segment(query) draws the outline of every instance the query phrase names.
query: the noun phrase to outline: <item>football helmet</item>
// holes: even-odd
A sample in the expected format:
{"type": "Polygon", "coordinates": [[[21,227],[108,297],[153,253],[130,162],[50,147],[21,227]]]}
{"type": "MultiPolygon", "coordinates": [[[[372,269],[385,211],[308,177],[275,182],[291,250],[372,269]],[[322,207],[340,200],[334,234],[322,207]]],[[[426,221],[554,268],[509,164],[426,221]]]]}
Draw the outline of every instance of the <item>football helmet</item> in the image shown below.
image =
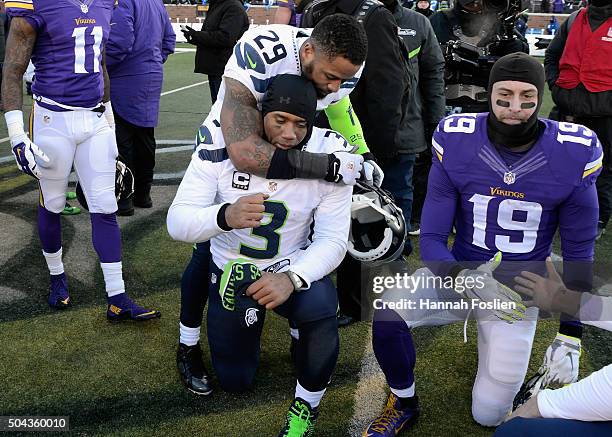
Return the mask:
{"type": "MultiPolygon", "coordinates": [[[[132,172],[126,164],[124,163],[122,158],[118,157],[116,161],[115,186],[115,194],[117,201],[121,198],[128,199],[133,196],[134,190],[134,177],[132,172]]],[[[77,199],[81,205],[85,210],[89,210],[86,198],[82,188],[80,182],[77,182],[76,189],[75,188],[77,199]]]]}
{"type": "Polygon", "coordinates": [[[392,195],[381,188],[358,181],[353,192],[351,208],[351,225],[349,234],[348,253],[356,260],[373,265],[377,265],[393,261],[398,258],[403,249],[407,232],[402,211],[394,202],[392,195]]]}

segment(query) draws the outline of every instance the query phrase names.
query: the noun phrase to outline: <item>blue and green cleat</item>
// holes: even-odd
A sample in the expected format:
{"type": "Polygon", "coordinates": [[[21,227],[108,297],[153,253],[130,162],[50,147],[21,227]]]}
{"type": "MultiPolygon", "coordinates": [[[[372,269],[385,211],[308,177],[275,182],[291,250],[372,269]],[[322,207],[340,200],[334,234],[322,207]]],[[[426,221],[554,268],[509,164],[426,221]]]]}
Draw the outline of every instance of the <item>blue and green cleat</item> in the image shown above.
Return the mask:
{"type": "Polygon", "coordinates": [[[310,437],[314,435],[314,428],[318,415],[318,408],[312,408],[308,402],[300,398],[295,398],[287,413],[285,426],[278,435],[278,437],[310,437]]]}

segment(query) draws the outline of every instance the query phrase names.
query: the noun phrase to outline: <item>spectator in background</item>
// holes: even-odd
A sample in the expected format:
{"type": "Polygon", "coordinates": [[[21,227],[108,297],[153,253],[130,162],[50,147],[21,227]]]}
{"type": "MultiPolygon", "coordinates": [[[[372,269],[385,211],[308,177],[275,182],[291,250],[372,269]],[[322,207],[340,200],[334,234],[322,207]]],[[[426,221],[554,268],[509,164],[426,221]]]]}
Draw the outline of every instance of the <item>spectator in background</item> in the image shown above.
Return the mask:
{"type": "Polygon", "coordinates": [[[565,4],[564,5],[564,0],[554,0],[553,3],[553,13],[563,13],[565,4]]]}
{"type": "Polygon", "coordinates": [[[117,215],[133,215],[135,207],[148,208],[152,207],[150,192],[153,179],[156,146],[153,128],[158,124],[159,105],[163,79],[163,64],[175,48],[176,36],[172,28],[168,14],[162,2],[158,0],[121,0],[113,12],[111,32],[106,47],[106,63],[111,85],[111,102],[114,103],[115,129],[118,151],[134,174],[134,196],[127,199],[119,199],[117,215]]]}
{"type": "Polygon", "coordinates": [[[277,4],[278,6],[273,20],[273,24],[287,24],[292,26],[299,27],[301,19],[301,14],[296,13],[295,8],[295,4],[293,0],[278,0],[277,4]]]}
{"type": "Polygon", "coordinates": [[[597,180],[597,189],[600,212],[599,210],[598,239],[603,233],[612,213],[612,171],[610,157],[612,150],[612,30],[612,0],[593,0],[587,8],[573,13],[561,26],[547,49],[544,61],[547,82],[551,90],[552,98],[558,109],[560,120],[582,124],[595,132],[600,140],[604,153],[603,169],[597,180]]]}
{"type": "Polygon", "coordinates": [[[231,55],[233,46],[249,27],[249,20],[243,4],[240,0],[210,0],[207,15],[200,31],[196,31],[188,26],[182,29],[185,37],[190,44],[196,45],[195,72],[209,75],[208,76],[212,104],[216,101],[226,63],[231,55]]]}
{"type": "Polygon", "coordinates": [[[431,10],[430,5],[430,1],[428,0],[419,0],[416,5],[415,11],[420,13],[424,15],[425,17],[429,18],[434,12],[431,10]]]}
{"type": "Polygon", "coordinates": [[[528,27],[527,20],[528,22],[528,15],[526,14],[521,14],[517,19],[515,27],[518,33],[520,33],[525,38],[526,34],[528,27]]]}
{"type": "MultiPolygon", "coordinates": [[[[383,0],[383,4],[391,11],[399,27],[399,33],[408,49],[410,66],[415,75],[414,90],[409,101],[399,134],[400,138],[399,155],[396,162],[397,172],[387,171],[385,182],[393,184],[387,187],[393,194],[397,204],[402,209],[407,226],[411,223],[413,206],[413,172],[417,155],[421,158],[431,160],[431,139],[438,122],[443,118],[445,109],[444,76],[444,60],[442,52],[432,27],[425,14],[402,7],[397,0],[383,0]]],[[[410,240],[406,240],[404,254],[409,255],[412,249],[410,240]]],[[[414,222],[420,223],[420,208],[418,208],[414,222]]],[[[415,180],[426,184],[427,174],[415,180]]],[[[420,0],[417,7],[423,3],[428,7],[430,2],[420,0]]]]}
{"type": "Polygon", "coordinates": [[[558,21],[554,15],[550,19],[548,24],[546,28],[546,33],[550,35],[555,35],[558,29],[559,29],[559,25],[558,21]]]}

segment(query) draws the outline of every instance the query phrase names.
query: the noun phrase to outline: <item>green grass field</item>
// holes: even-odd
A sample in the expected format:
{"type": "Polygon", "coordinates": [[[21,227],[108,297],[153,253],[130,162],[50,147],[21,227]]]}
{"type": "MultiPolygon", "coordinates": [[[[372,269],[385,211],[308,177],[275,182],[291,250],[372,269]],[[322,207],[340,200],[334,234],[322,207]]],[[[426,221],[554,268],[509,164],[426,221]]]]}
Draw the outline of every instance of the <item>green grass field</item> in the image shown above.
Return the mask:
{"type": "MultiPolygon", "coordinates": [[[[157,173],[172,175],[156,183],[153,194],[156,207],[151,211],[137,210],[135,218],[121,218],[124,258],[124,275],[128,292],[142,303],[162,310],[162,318],[146,324],[126,323],[112,326],[105,319],[104,284],[90,241],[88,214],[63,218],[64,260],[74,306],[65,312],[56,312],[46,306],[47,271],[36,232],[36,185],[29,177],[18,174],[11,157],[6,140],[0,153],[0,266],[0,415],[68,415],[73,435],[154,436],[273,436],[279,431],[293,394],[295,379],[289,356],[288,323],[277,316],[268,317],[262,341],[262,356],[255,386],[250,393],[238,396],[215,391],[210,397],[199,398],[183,389],[175,367],[181,274],[190,256],[191,246],[172,241],[166,233],[164,216],[180,179],[175,175],[186,169],[191,151],[180,150],[158,155],[157,173]]],[[[469,342],[464,345],[461,325],[415,331],[419,352],[416,373],[423,414],[412,434],[422,436],[489,436],[493,429],[478,426],[470,417],[471,388],[477,365],[475,324],[469,325],[469,342]]],[[[337,369],[321,407],[317,436],[345,436],[353,417],[363,415],[363,411],[355,411],[358,377],[368,341],[370,323],[362,322],[341,330],[341,350],[337,369]]],[[[162,96],[160,124],[156,131],[157,140],[185,140],[188,145],[210,108],[208,86],[204,84],[162,96]]],[[[587,327],[581,371],[583,376],[610,362],[612,336],[587,327]]],[[[193,73],[193,52],[172,55],[165,68],[164,92],[205,81],[207,77],[193,73]]],[[[558,326],[554,321],[539,325],[530,368],[535,371],[558,326]]],[[[597,244],[597,259],[610,259],[612,240],[606,236],[597,244]]],[[[541,114],[548,114],[551,105],[548,94],[541,114]]],[[[410,261],[412,267],[418,266],[418,251],[410,261]]],[[[358,396],[379,398],[362,390],[358,396]]],[[[4,125],[0,129],[0,138],[7,137],[4,125]]],[[[160,141],[160,148],[176,147],[160,141]]],[[[601,271],[604,280],[609,272],[601,271]]]]}

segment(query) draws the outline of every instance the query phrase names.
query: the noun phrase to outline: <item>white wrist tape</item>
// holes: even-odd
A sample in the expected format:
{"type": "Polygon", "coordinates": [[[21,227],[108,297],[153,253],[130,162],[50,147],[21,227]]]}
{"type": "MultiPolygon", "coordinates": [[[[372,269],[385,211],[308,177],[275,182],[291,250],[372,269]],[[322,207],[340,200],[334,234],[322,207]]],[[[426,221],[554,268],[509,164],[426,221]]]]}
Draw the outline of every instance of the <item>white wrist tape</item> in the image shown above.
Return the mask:
{"type": "Polygon", "coordinates": [[[23,119],[23,115],[22,111],[18,110],[13,110],[5,113],[5,118],[7,126],[9,138],[13,139],[14,138],[22,136],[25,136],[24,124],[23,119]]]}

